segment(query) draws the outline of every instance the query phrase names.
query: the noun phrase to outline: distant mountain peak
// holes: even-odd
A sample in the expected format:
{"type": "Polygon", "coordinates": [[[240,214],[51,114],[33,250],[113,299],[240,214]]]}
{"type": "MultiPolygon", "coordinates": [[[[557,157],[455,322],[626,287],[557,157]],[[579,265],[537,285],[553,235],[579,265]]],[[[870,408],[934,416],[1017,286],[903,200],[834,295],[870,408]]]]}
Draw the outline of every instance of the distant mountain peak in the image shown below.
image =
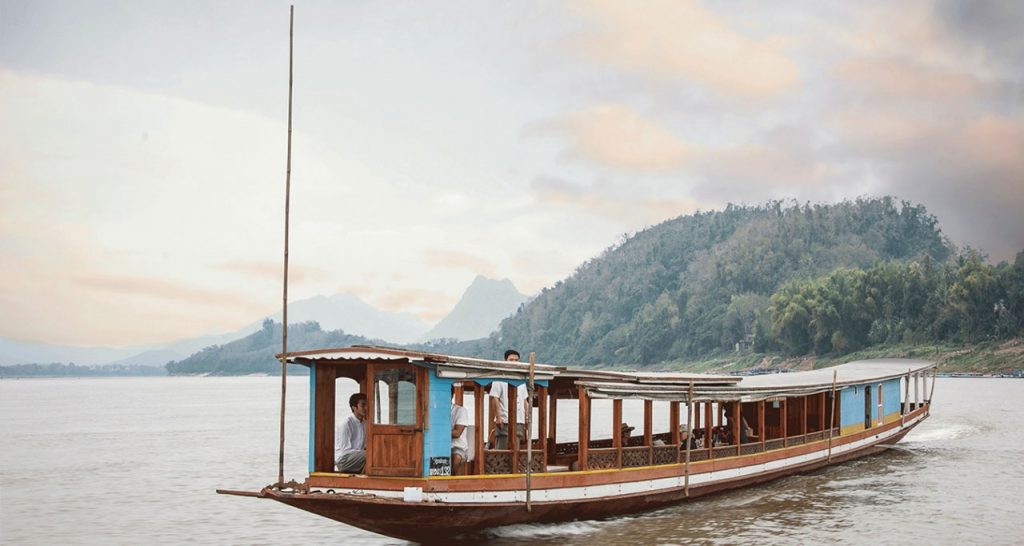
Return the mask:
{"type": "MultiPolygon", "coordinates": [[[[414,341],[430,328],[429,324],[410,313],[398,313],[378,309],[354,294],[345,292],[329,296],[319,295],[289,303],[289,323],[312,321],[318,322],[325,331],[340,329],[349,334],[358,335],[373,339],[384,340],[393,343],[406,343],[414,341]]],[[[282,320],[279,312],[269,317],[276,321],[282,320]]]]}
{"type": "Polygon", "coordinates": [[[496,330],[502,320],[515,312],[528,297],[518,291],[510,279],[506,278],[498,280],[481,275],[477,275],[450,313],[421,338],[423,341],[445,338],[453,338],[461,340],[477,339],[485,337],[496,330]]]}

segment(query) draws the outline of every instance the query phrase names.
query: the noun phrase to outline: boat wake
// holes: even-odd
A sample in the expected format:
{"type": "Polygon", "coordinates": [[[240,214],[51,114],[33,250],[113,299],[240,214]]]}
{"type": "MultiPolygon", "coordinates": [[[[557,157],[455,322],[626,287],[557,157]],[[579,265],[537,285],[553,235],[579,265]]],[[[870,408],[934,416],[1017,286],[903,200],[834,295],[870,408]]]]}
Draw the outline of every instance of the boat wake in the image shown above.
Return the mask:
{"type": "Polygon", "coordinates": [[[599,530],[600,522],[577,522],[542,524],[517,524],[484,531],[480,535],[494,539],[535,539],[586,535],[594,533],[599,530]]]}
{"type": "Polygon", "coordinates": [[[904,445],[923,444],[930,444],[945,443],[954,440],[964,438],[976,432],[978,428],[962,424],[949,424],[938,427],[933,427],[915,431],[904,440],[904,445]]]}

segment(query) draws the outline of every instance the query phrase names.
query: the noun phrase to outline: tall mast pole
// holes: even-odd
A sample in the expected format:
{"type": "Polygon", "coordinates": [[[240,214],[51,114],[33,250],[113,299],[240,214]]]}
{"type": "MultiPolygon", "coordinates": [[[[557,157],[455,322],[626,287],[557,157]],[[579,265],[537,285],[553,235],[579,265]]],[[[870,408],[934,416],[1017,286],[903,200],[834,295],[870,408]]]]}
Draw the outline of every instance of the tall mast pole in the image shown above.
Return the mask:
{"type": "Polygon", "coordinates": [[[527,386],[527,398],[525,410],[525,423],[527,443],[526,487],[526,506],[527,512],[532,512],[531,495],[532,485],[531,481],[532,471],[532,421],[534,390],[535,353],[531,352],[529,356],[529,372],[527,386]]]}
{"type": "Polygon", "coordinates": [[[281,393],[279,453],[278,486],[284,487],[284,457],[286,396],[287,376],[286,372],[287,362],[287,332],[288,316],[287,312],[288,292],[289,231],[290,193],[291,160],[292,138],[292,100],[293,66],[294,4],[290,8],[289,41],[288,101],[287,140],[286,180],[285,219],[284,254],[282,338],[281,373],[281,393]]]}

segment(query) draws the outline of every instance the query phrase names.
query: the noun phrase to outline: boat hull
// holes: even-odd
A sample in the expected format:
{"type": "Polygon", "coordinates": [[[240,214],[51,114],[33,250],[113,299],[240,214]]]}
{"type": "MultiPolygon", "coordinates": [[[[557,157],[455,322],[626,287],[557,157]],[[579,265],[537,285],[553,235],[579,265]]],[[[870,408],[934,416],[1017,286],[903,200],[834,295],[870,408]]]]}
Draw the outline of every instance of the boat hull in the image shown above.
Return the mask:
{"type": "MultiPolygon", "coordinates": [[[[490,494],[500,502],[487,502],[466,493],[441,493],[425,502],[406,502],[396,495],[373,494],[368,491],[290,493],[267,489],[260,496],[376,533],[417,542],[439,541],[451,536],[506,525],[525,523],[550,523],[603,518],[647,511],[724,491],[753,485],[882,452],[888,445],[896,443],[927,416],[926,409],[921,409],[908,416],[906,420],[875,431],[865,431],[839,445],[840,439],[833,440],[833,449],[807,452],[806,447],[777,450],[772,461],[764,462],[764,455],[737,457],[721,469],[691,475],[688,488],[683,477],[658,478],[617,484],[620,494],[601,494],[614,485],[564,487],[536,490],[529,511],[523,501],[501,502],[502,495],[516,495],[516,499],[524,498],[525,491],[481,492],[490,494]],[[636,492],[630,492],[630,486],[653,484],[636,492]],[[469,498],[474,502],[445,502],[469,498]],[[666,483],[676,486],[657,487],[666,483]]],[[[543,479],[537,479],[534,484],[544,484],[543,479]]]]}

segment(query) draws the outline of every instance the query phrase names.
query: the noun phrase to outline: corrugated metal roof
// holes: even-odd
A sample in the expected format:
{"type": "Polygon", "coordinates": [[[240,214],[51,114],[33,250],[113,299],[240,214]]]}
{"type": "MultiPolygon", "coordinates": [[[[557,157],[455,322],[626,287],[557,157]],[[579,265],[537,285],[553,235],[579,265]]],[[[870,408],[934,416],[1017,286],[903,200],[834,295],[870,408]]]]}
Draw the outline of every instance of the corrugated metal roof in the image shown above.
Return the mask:
{"type": "MultiPolygon", "coordinates": [[[[524,379],[529,375],[530,363],[480,359],[406,350],[397,348],[357,345],[345,348],[326,349],[289,353],[288,362],[297,364],[336,363],[375,360],[386,361],[407,360],[411,363],[435,364],[444,377],[460,378],[524,379]]],[[[542,364],[534,364],[534,377],[539,380],[550,379],[566,368],[542,364]]]]}
{"type": "Polygon", "coordinates": [[[831,387],[834,372],[837,385],[842,386],[889,379],[935,367],[934,363],[922,360],[904,359],[872,359],[852,362],[831,367],[799,372],[745,376],[739,387],[745,390],[764,390],[802,388],[831,387]]]}
{"type": "MultiPolygon", "coordinates": [[[[577,369],[536,363],[534,371],[536,379],[543,380],[557,377],[583,387],[595,398],[633,398],[686,401],[691,383],[694,389],[693,400],[734,400],[751,401],[813,394],[831,390],[834,374],[837,388],[886,380],[934,368],[935,364],[929,361],[906,359],[877,359],[860,361],[809,371],[748,376],[740,376],[666,372],[629,372],[577,369]]],[[[288,362],[303,364],[404,360],[414,363],[434,365],[441,376],[460,379],[526,379],[530,366],[525,362],[513,362],[446,355],[386,347],[356,345],[351,347],[289,353],[288,362]]]]}

